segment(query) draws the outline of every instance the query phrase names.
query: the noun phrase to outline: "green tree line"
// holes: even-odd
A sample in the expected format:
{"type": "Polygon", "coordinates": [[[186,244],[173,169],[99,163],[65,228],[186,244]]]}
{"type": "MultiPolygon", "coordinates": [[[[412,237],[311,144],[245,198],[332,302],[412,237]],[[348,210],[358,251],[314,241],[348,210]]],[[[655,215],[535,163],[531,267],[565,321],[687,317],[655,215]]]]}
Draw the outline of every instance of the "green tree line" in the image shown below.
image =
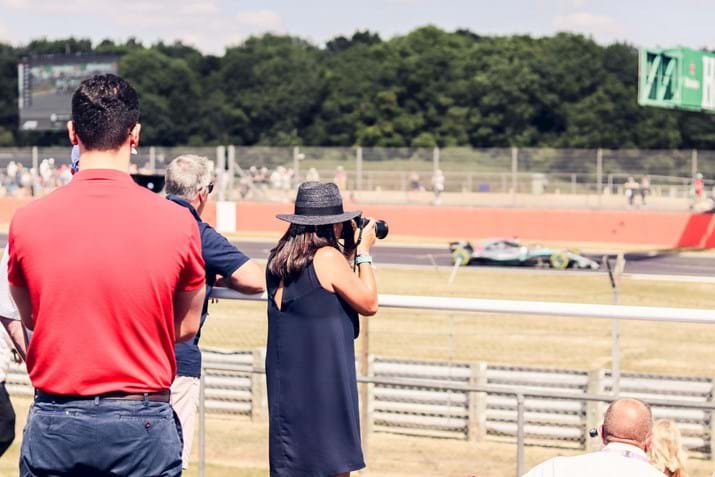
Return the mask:
{"type": "Polygon", "coordinates": [[[61,53],[114,53],[120,55],[120,73],[134,84],[141,96],[144,145],[292,145],[405,147],[460,146],[486,147],[529,146],[588,148],[692,148],[715,149],[715,117],[709,114],[642,108],[637,103],[637,49],[627,44],[600,45],[585,36],[563,33],[539,39],[528,36],[483,36],[464,30],[449,32],[430,26],[387,40],[367,31],[332,39],[321,48],[297,37],[267,34],[226,49],[223,56],[208,55],[182,43],[145,45],[132,39],[122,44],[106,40],[96,45],[85,39],[37,40],[19,48],[0,43],[0,146],[65,144],[64,133],[17,132],[17,62],[26,55],[61,53]]]}

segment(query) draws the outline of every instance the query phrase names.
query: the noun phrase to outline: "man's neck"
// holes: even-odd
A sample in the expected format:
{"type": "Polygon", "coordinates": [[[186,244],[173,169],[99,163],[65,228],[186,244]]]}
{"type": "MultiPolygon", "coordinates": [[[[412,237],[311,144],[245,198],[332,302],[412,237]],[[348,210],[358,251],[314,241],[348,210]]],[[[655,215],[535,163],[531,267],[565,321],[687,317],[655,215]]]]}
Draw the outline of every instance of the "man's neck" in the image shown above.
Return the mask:
{"type": "Polygon", "coordinates": [[[126,145],[116,150],[101,151],[95,150],[88,151],[87,149],[81,151],[80,162],[80,170],[99,169],[106,169],[117,170],[123,172],[128,173],[130,161],[130,147],[126,145]]]}
{"type": "Polygon", "coordinates": [[[622,440],[618,439],[614,439],[607,442],[606,446],[611,445],[615,447],[627,446],[639,449],[641,451],[645,452],[642,446],[638,443],[634,441],[625,439],[622,440]]]}

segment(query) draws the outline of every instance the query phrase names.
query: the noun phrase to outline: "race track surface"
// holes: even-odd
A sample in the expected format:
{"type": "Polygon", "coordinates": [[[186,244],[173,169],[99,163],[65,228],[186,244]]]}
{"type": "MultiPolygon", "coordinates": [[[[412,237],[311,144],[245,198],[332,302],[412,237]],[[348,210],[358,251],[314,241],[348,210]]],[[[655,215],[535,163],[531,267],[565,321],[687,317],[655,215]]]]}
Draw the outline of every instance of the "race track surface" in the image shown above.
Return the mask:
{"type": "MultiPolygon", "coordinates": [[[[683,256],[677,253],[646,251],[642,253],[630,253],[625,255],[626,261],[625,273],[636,274],[715,276],[715,256],[700,257],[688,256],[683,256]]],[[[377,264],[433,266],[451,266],[450,255],[446,241],[444,247],[385,246],[381,247],[377,245],[371,252],[377,264]]],[[[245,253],[252,258],[266,258],[270,249],[276,244],[272,242],[258,242],[246,241],[235,244],[245,253]]],[[[600,263],[602,256],[586,255],[600,263]]],[[[589,269],[582,273],[592,273],[589,269]]]]}
{"type": "MultiPolygon", "coordinates": [[[[629,253],[625,255],[626,261],[625,273],[636,274],[698,276],[715,277],[715,256],[710,255],[696,256],[689,255],[685,256],[671,251],[645,251],[641,253],[629,253]]],[[[410,266],[451,266],[450,255],[446,241],[444,247],[382,246],[378,243],[374,248],[372,254],[377,264],[384,264],[410,266]]],[[[253,259],[265,259],[276,242],[268,241],[254,241],[234,241],[241,251],[253,259]]],[[[0,234],[0,244],[3,248],[7,240],[7,234],[0,234]]],[[[600,263],[602,256],[586,255],[600,263]]],[[[585,270],[581,273],[594,273],[589,270],[585,270]]],[[[552,273],[562,273],[557,270],[552,273]]]]}

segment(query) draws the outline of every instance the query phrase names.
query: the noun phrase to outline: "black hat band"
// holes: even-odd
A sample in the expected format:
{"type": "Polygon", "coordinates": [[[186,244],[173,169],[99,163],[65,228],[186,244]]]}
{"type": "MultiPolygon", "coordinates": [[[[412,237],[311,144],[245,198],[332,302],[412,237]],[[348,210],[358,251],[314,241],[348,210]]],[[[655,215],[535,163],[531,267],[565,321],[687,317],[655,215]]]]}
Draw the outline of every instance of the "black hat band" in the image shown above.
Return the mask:
{"type": "Polygon", "coordinates": [[[344,213],[343,207],[341,203],[341,205],[326,207],[309,207],[295,206],[295,214],[298,215],[321,216],[339,215],[344,213]]]}

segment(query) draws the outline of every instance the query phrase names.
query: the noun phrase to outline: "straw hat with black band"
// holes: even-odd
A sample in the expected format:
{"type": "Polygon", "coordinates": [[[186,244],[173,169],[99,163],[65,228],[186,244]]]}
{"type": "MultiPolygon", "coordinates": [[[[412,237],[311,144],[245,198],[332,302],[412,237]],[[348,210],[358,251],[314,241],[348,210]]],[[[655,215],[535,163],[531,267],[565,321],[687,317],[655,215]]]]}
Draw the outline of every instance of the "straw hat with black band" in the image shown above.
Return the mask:
{"type": "Polygon", "coordinates": [[[342,199],[339,188],[333,183],[311,182],[303,182],[299,187],[295,203],[294,214],[281,214],[275,215],[278,219],[295,224],[304,225],[323,225],[334,224],[348,221],[361,215],[363,211],[344,211],[342,199]]]}

